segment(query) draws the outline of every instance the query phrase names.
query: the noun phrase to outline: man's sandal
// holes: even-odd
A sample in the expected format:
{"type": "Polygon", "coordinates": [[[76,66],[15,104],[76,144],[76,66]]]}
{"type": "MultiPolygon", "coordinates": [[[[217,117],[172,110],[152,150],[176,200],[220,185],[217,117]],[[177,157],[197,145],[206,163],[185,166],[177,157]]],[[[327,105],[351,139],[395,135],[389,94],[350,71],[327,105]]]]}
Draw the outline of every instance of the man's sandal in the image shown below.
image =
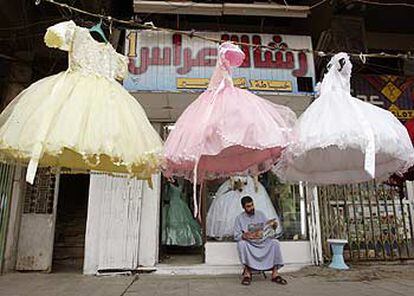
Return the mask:
{"type": "Polygon", "coordinates": [[[280,276],[279,275],[277,276],[276,277],[271,279],[271,281],[282,285],[287,285],[287,281],[280,276]]]}
{"type": "Polygon", "coordinates": [[[246,286],[251,284],[251,277],[244,275],[242,280],[241,283],[242,285],[246,285],[246,286]]]}

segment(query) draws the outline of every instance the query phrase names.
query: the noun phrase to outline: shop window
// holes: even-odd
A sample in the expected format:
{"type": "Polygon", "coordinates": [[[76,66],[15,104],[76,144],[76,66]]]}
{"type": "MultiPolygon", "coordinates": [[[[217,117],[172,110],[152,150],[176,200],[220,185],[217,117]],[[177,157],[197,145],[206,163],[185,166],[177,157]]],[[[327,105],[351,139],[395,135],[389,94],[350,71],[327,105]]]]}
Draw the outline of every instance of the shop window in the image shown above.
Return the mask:
{"type": "MultiPolygon", "coordinates": [[[[240,201],[243,196],[248,195],[254,199],[256,209],[262,210],[268,218],[277,218],[281,227],[278,236],[279,240],[307,240],[307,231],[305,205],[305,190],[300,190],[300,185],[284,184],[272,173],[268,172],[258,177],[238,177],[210,180],[204,183],[205,193],[205,202],[202,202],[202,213],[206,214],[202,221],[197,220],[201,228],[206,227],[207,241],[233,241],[234,221],[236,216],[243,212],[240,201]]],[[[181,238],[177,237],[177,241],[183,241],[182,245],[186,245],[185,253],[198,252],[199,243],[194,239],[194,244],[190,246],[186,241],[190,238],[196,238],[197,231],[189,213],[183,213],[194,210],[192,199],[193,187],[190,182],[181,178],[174,178],[180,189],[181,207],[181,215],[191,227],[185,227],[190,233],[185,234],[185,231],[177,231],[176,235],[186,235],[181,238]]],[[[166,239],[168,232],[168,223],[171,213],[171,184],[164,178],[163,183],[161,226],[160,242],[162,242],[161,253],[167,258],[172,249],[168,247],[169,243],[166,239]]],[[[174,128],[174,124],[166,124],[163,130],[163,138],[166,139],[170,131],[174,128]]],[[[197,196],[201,193],[198,185],[197,196]]]]}
{"type": "Polygon", "coordinates": [[[240,200],[243,196],[248,195],[254,199],[256,210],[261,210],[269,218],[276,218],[279,222],[281,226],[280,231],[277,231],[279,240],[302,240],[307,239],[305,208],[305,196],[300,194],[300,189],[298,185],[284,184],[280,182],[276,176],[271,173],[266,173],[257,178],[249,177],[235,177],[227,179],[211,181],[208,184],[206,229],[207,227],[207,239],[215,241],[233,241],[232,233],[234,226],[234,218],[243,211],[240,205],[240,200]]]}

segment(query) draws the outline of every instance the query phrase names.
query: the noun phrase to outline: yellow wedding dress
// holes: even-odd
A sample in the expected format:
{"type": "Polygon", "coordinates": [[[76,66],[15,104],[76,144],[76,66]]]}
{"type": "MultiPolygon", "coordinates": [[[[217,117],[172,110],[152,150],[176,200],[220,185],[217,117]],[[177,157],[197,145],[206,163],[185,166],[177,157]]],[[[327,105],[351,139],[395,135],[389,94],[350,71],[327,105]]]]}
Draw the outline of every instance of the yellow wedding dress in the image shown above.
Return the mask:
{"type": "Polygon", "coordinates": [[[38,81],[20,93],[7,107],[0,116],[0,156],[2,161],[18,161],[28,166],[26,180],[32,184],[38,166],[69,169],[73,172],[101,171],[111,173],[124,173],[140,179],[150,179],[151,175],[157,171],[160,164],[162,152],[162,141],[151,125],[142,107],[116,80],[124,78],[127,73],[127,58],[117,53],[111,45],[97,42],[91,36],[88,29],[78,26],[71,20],[49,27],[44,38],[47,46],[61,49],[68,52],[69,60],[69,68],[65,71],[38,81]]]}

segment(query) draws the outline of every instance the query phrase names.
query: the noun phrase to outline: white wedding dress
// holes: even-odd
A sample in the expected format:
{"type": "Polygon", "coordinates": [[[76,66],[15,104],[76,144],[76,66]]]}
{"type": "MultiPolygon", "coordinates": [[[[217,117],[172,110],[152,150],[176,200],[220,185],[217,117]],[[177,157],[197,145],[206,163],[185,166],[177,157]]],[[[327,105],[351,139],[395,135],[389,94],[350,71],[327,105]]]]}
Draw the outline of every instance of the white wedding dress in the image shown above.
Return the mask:
{"type": "Polygon", "coordinates": [[[352,66],[348,55],[344,53],[339,53],[332,58],[328,65],[328,71],[320,86],[320,95],[301,116],[296,124],[295,131],[297,139],[285,150],[279,163],[272,169],[283,181],[306,181],[316,184],[341,184],[365,182],[375,178],[379,181],[385,180],[393,173],[406,171],[414,162],[414,150],[406,129],[391,112],[380,108],[351,96],[350,91],[350,81],[352,66]]]}
{"type": "Polygon", "coordinates": [[[278,216],[270,198],[263,185],[249,176],[250,177],[234,177],[233,180],[229,179],[220,186],[216,193],[215,198],[211,204],[207,214],[207,236],[218,239],[222,239],[228,237],[232,237],[234,233],[234,226],[236,217],[244,211],[241,205],[241,199],[248,194],[254,201],[255,209],[263,212],[268,219],[276,219],[278,223],[278,227],[276,231],[278,237],[282,234],[282,227],[278,216]],[[235,181],[241,181],[242,185],[240,190],[232,188],[235,181]]]}

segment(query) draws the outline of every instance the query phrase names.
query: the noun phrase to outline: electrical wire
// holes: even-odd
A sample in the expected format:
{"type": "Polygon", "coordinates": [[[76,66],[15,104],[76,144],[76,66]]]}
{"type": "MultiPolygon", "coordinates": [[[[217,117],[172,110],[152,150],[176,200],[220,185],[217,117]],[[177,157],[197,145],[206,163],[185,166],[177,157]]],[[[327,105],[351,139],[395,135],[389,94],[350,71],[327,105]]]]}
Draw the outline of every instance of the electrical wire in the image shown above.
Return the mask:
{"type": "MultiPolygon", "coordinates": [[[[34,4],[38,5],[43,1],[75,12],[108,21],[112,26],[112,23],[117,23],[125,25],[128,28],[136,28],[146,30],[150,30],[162,32],[178,33],[192,38],[196,38],[219,44],[223,41],[216,38],[209,37],[195,33],[193,29],[191,32],[168,28],[158,27],[151,22],[142,24],[132,20],[123,20],[102,14],[93,13],[71,6],[65,3],[57,2],[53,0],[36,0],[34,4]]],[[[326,53],[322,51],[317,51],[306,48],[287,48],[284,46],[279,45],[273,46],[239,42],[231,42],[237,45],[269,50],[286,50],[300,52],[312,53],[320,57],[330,56],[336,53],[326,53]]],[[[381,58],[392,58],[413,59],[414,57],[410,52],[406,53],[392,54],[382,52],[378,53],[348,53],[351,57],[368,58],[372,57],[381,58]]],[[[329,0],[322,0],[306,9],[313,9],[327,2],[329,0]]],[[[375,2],[363,0],[354,0],[357,2],[368,2],[374,4],[383,2],[375,2]]],[[[287,11],[291,9],[286,6],[287,11]]],[[[398,5],[402,3],[394,3],[398,5]]]]}

